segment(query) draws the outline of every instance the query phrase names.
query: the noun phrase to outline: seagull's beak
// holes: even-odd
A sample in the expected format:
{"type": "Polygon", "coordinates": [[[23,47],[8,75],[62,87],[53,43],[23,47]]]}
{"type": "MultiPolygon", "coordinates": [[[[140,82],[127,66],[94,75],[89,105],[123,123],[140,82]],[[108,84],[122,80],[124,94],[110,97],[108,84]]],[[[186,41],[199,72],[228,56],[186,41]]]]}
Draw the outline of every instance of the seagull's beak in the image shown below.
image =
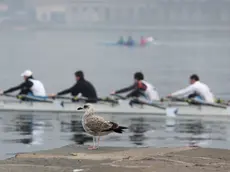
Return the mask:
{"type": "Polygon", "coordinates": [[[82,107],[80,107],[76,110],[81,110],[85,108],[82,107]]]}

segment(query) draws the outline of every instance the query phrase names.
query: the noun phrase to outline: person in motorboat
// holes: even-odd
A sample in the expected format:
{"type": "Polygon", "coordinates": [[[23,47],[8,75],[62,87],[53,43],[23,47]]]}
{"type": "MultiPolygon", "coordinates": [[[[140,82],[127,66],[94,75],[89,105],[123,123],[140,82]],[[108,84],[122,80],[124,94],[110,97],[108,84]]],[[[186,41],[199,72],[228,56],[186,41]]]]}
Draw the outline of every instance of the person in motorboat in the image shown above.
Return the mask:
{"type": "Polygon", "coordinates": [[[141,46],[145,46],[147,43],[147,41],[142,35],[140,39],[140,44],[141,46]]]}
{"type": "Polygon", "coordinates": [[[130,36],[129,36],[127,41],[126,44],[128,46],[133,46],[135,43],[132,37],[130,36]]]}
{"type": "Polygon", "coordinates": [[[191,74],[189,81],[190,79],[190,86],[188,86],[188,87],[175,92],[169,95],[168,97],[183,97],[192,98],[196,100],[199,100],[204,101],[210,103],[214,103],[215,101],[215,100],[214,96],[209,87],[205,84],[201,82],[200,81],[199,76],[195,74],[193,74],[192,76],[191,74]]]}
{"type": "Polygon", "coordinates": [[[121,36],[117,43],[119,45],[124,45],[125,43],[124,38],[125,37],[121,36]]]}
{"type": "Polygon", "coordinates": [[[112,95],[117,94],[124,93],[130,91],[131,91],[126,97],[126,98],[135,97],[144,97],[147,101],[151,103],[151,102],[160,100],[160,97],[155,87],[151,84],[144,80],[144,76],[143,73],[139,72],[136,72],[134,75],[134,82],[131,86],[115,91],[111,93],[112,95]]]}
{"type": "MultiPolygon", "coordinates": [[[[87,102],[94,103],[98,102],[97,101],[97,94],[95,88],[89,81],[85,80],[84,74],[83,71],[77,71],[76,73],[75,71],[76,84],[75,84],[71,87],[62,91],[57,93],[58,94],[52,94],[48,96],[50,97],[54,97],[62,95],[69,94],[69,93],[74,97],[78,96],[80,93],[83,97],[88,98],[87,102]]],[[[78,101],[74,99],[73,99],[73,101],[78,101]]]]}
{"type": "MultiPolygon", "coordinates": [[[[34,79],[32,71],[28,70],[26,70],[20,75],[24,78],[24,82],[19,85],[6,90],[1,93],[4,94],[10,93],[15,91],[20,90],[19,96],[20,95],[26,95],[32,97],[30,98],[34,98],[47,99],[46,92],[43,83],[41,81],[34,79]]],[[[24,98],[25,101],[28,98],[24,98]]]]}

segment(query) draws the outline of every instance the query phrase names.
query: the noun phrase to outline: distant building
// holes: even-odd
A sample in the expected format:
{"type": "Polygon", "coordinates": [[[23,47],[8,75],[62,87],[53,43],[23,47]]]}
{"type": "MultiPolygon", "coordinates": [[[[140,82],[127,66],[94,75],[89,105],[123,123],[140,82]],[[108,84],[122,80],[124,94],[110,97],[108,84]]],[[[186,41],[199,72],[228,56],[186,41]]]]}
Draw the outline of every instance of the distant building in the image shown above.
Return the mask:
{"type": "Polygon", "coordinates": [[[0,1],[0,18],[5,17],[8,15],[8,3],[7,5],[4,1],[0,1]]]}
{"type": "Polygon", "coordinates": [[[92,24],[99,25],[103,24],[104,25],[146,25],[148,26],[165,25],[230,25],[230,0],[30,0],[26,0],[36,8],[36,16],[38,21],[45,22],[51,22],[64,23],[70,25],[92,24]]]}
{"type": "Polygon", "coordinates": [[[50,5],[48,6],[44,6],[36,7],[36,16],[38,21],[43,22],[50,22],[65,23],[66,21],[66,9],[65,5],[50,5]]]}
{"type": "Polygon", "coordinates": [[[27,0],[29,5],[35,8],[36,15],[36,19],[40,22],[50,22],[65,23],[66,19],[65,14],[66,16],[66,8],[67,4],[65,0],[27,0]]]}
{"type": "Polygon", "coordinates": [[[7,17],[8,17],[12,19],[21,20],[21,19],[26,20],[28,19],[33,20],[34,18],[34,9],[29,2],[29,0],[0,0],[0,17],[3,12],[7,17]]]}

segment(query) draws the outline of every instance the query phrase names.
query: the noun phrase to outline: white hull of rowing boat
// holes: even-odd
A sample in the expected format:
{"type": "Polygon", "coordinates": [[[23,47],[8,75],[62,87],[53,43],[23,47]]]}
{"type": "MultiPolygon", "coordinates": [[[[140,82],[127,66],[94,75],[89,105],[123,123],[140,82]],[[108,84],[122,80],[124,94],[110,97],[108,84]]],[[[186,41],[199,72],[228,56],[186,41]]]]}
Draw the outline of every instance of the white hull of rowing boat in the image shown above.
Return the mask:
{"type": "MultiPolygon", "coordinates": [[[[64,107],[60,106],[60,100],[59,103],[48,103],[32,102],[34,103],[28,102],[23,102],[19,103],[18,101],[0,101],[0,111],[9,111],[26,112],[30,112],[65,113],[71,113],[82,114],[82,112],[81,111],[77,111],[77,108],[84,104],[82,103],[66,103],[65,102],[64,107]]],[[[122,102],[118,105],[111,106],[111,104],[95,104],[94,106],[96,110],[97,113],[106,114],[118,114],[149,115],[166,115],[165,110],[160,109],[155,107],[145,106],[135,106],[131,107],[127,104],[129,103],[125,101],[123,102],[122,102]]],[[[161,103],[160,102],[157,104],[164,106],[178,107],[178,115],[188,115],[195,116],[193,115],[204,116],[230,116],[230,110],[229,109],[208,106],[188,105],[187,103],[179,102],[165,103],[167,102],[161,103]]]]}

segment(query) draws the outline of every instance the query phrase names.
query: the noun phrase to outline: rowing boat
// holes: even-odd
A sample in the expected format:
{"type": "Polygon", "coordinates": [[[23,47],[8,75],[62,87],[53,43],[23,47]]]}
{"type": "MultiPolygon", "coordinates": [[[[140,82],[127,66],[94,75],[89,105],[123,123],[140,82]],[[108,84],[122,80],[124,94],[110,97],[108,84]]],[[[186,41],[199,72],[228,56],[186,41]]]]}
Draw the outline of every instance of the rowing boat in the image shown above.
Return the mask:
{"type": "Polygon", "coordinates": [[[144,47],[149,45],[155,40],[151,37],[147,37],[146,39],[146,43],[143,45],[135,41],[134,42],[132,45],[122,44],[121,44],[114,42],[102,42],[99,44],[106,46],[112,46],[127,47],[144,47]]]}
{"type": "Polygon", "coordinates": [[[121,44],[116,43],[112,42],[105,42],[101,43],[102,45],[107,46],[112,46],[127,47],[144,47],[150,44],[151,43],[147,43],[143,45],[140,44],[135,42],[135,43],[131,45],[121,44]]]}
{"type": "MultiPolygon", "coordinates": [[[[78,107],[83,105],[85,102],[71,103],[73,102],[55,100],[53,103],[37,102],[21,102],[18,100],[0,100],[0,111],[6,111],[29,112],[35,112],[58,113],[67,113],[82,114],[82,112],[77,110],[78,107]]],[[[165,115],[165,110],[161,109],[161,108],[144,105],[135,105],[131,107],[129,104],[129,101],[123,100],[125,101],[119,101],[119,104],[113,104],[106,102],[101,102],[94,105],[97,113],[104,114],[113,114],[122,115],[126,114],[137,115],[165,115]]],[[[224,108],[225,107],[217,107],[202,105],[192,105],[185,102],[164,101],[166,102],[155,102],[156,105],[167,107],[177,107],[178,111],[177,115],[188,116],[230,116],[230,111],[228,107],[224,108]]]]}

